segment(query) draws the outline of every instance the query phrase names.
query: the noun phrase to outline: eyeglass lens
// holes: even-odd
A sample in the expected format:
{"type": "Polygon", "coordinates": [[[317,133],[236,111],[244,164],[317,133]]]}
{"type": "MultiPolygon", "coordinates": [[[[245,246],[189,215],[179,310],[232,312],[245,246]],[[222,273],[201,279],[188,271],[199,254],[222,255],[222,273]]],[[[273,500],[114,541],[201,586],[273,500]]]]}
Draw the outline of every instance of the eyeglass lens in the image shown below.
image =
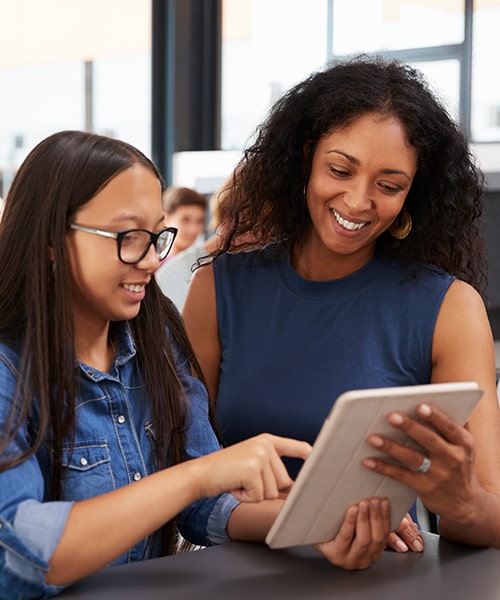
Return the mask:
{"type": "MultiPolygon", "coordinates": [[[[153,240],[150,233],[144,230],[131,230],[124,233],[120,240],[120,259],[127,263],[136,263],[142,260],[146,255],[153,240]]],[[[155,246],[156,253],[161,260],[167,256],[173,242],[175,236],[171,231],[165,230],[156,237],[155,246]]]]}

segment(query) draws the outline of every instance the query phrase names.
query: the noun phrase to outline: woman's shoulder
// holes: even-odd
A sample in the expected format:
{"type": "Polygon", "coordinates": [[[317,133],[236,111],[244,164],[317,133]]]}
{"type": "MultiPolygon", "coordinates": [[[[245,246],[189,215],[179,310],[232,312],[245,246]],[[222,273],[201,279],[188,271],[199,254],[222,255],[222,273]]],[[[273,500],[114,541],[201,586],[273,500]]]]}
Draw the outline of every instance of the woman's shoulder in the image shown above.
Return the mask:
{"type": "Polygon", "coordinates": [[[386,267],[386,272],[392,274],[396,274],[401,284],[413,282],[419,284],[430,282],[436,283],[440,282],[446,286],[449,286],[457,278],[439,267],[432,264],[413,261],[406,261],[390,258],[382,261],[386,267]]]}
{"type": "Polygon", "coordinates": [[[273,264],[283,256],[284,251],[281,246],[274,244],[270,244],[265,246],[237,252],[226,252],[216,257],[214,261],[214,269],[238,270],[244,268],[253,268],[257,266],[263,266],[273,264]]]}

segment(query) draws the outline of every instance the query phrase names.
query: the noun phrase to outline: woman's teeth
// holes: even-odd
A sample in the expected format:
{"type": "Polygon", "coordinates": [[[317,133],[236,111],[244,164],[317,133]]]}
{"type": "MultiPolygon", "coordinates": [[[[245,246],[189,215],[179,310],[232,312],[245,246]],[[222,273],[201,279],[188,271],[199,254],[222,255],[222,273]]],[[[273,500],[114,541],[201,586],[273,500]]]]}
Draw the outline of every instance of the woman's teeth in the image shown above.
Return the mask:
{"type": "Polygon", "coordinates": [[[335,218],[338,223],[343,227],[348,230],[353,231],[358,230],[365,226],[368,222],[360,223],[355,223],[342,218],[334,209],[330,209],[335,218]]]}

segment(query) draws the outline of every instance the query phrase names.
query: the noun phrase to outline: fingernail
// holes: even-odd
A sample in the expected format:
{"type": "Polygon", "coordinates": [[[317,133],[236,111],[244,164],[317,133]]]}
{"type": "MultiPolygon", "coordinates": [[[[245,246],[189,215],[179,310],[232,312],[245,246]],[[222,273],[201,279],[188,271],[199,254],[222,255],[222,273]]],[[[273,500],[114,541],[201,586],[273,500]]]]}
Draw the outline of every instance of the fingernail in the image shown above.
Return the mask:
{"type": "Polygon", "coordinates": [[[419,539],[415,539],[413,542],[413,549],[418,552],[422,552],[424,550],[424,546],[421,540],[419,539]]]}
{"type": "Polygon", "coordinates": [[[403,422],[403,418],[401,414],[397,413],[391,413],[388,418],[388,422],[393,425],[401,425],[403,422]]]}
{"type": "Polygon", "coordinates": [[[431,409],[429,405],[425,404],[421,404],[418,409],[418,412],[420,416],[425,417],[429,417],[431,414],[431,409]]]}
{"type": "Polygon", "coordinates": [[[376,462],[373,460],[369,458],[362,460],[364,466],[371,469],[375,469],[376,465],[376,462]]]}
{"type": "Polygon", "coordinates": [[[384,441],[380,436],[376,435],[372,435],[371,437],[370,435],[369,442],[370,444],[375,447],[380,448],[383,446],[384,441]]]}
{"type": "Polygon", "coordinates": [[[407,552],[408,550],[408,546],[400,539],[396,541],[396,547],[398,551],[403,552],[407,552]]]}

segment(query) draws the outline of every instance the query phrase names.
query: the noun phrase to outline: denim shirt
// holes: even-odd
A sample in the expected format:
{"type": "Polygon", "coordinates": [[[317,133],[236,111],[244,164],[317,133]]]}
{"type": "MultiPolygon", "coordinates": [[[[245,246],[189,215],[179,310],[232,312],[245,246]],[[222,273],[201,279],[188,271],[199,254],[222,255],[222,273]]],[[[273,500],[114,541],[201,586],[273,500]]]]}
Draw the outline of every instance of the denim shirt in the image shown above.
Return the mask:
{"type": "MultiPolygon", "coordinates": [[[[150,409],[144,401],[144,385],[137,371],[134,343],[128,326],[124,323],[120,334],[119,351],[109,374],[79,362],[81,387],[76,409],[77,428],[72,453],[65,447],[63,459],[68,471],[63,482],[61,501],[53,501],[50,496],[51,455],[46,445],[42,445],[38,452],[20,465],[0,474],[0,598],[48,598],[59,592],[63,587],[45,585],[45,577],[49,562],[63,532],[73,502],[108,492],[141,479],[155,471],[153,447],[154,432],[150,409]]],[[[217,497],[200,500],[188,507],[179,515],[177,523],[182,536],[198,546],[229,542],[226,532],[227,521],[232,510],[238,503],[232,495],[224,494],[217,497]]],[[[203,384],[191,376],[186,359],[177,352],[176,360],[178,372],[190,402],[189,407],[186,440],[186,458],[197,457],[219,449],[219,443],[208,421],[208,398],[203,384]]],[[[0,428],[4,423],[11,404],[18,375],[19,357],[12,349],[0,344],[0,428]]],[[[145,558],[147,538],[116,560],[113,565],[145,558]]],[[[30,429],[26,423],[18,432],[10,450],[17,453],[30,446],[30,429]]],[[[154,548],[151,556],[157,556],[154,548]]]]}

